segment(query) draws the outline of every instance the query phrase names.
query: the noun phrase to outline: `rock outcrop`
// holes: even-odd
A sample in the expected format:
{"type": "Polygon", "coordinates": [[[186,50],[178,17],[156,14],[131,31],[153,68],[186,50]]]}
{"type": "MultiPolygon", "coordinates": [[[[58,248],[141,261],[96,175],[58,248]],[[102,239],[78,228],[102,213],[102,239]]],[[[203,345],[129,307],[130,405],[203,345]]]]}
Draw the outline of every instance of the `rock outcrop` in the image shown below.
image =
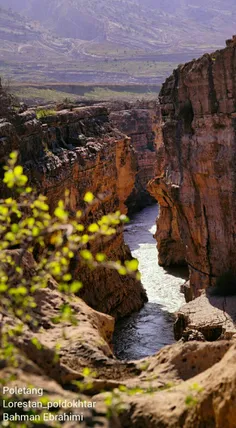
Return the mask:
{"type": "Polygon", "coordinates": [[[137,169],[135,180],[135,185],[126,202],[130,213],[137,211],[155,202],[155,200],[150,194],[147,189],[147,184],[152,178],[156,176],[157,170],[157,151],[162,143],[161,120],[160,107],[158,103],[154,101],[138,101],[136,102],[123,103],[121,102],[108,104],[110,115],[110,119],[116,128],[131,138],[131,143],[135,150],[136,155],[137,169]]]}
{"type": "Polygon", "coordinates": [[[175,263],[174,252],[179,260],[185,259],[189,267],[191,292],[194,297],[199,296],[201,289],[215,285],[217,279],[227,272],[236,270],[236,235],[235,231],[236,217],[235,192],[236,182],[235,168],[236,150],[235,142],[236,134],[236,99],[235,74],[236,70],[235,53],[236,41],[235,37],[227,43],[227,47],[210,55],[206,54],[199,59],[178,67],[163,85],[160,95],[160,99],[163,121],[164,157],[165,161],[155,180],[151,183],[152,193],[160,203],[161,209],[157,233],[158,245],[162,252],[161,256],[162,264],[175,263]]]}
{"type": "MultiPolygon", "coordinates": [[[[12,122],[2,119],[0,126],[1,145],[0,150],[0,157],[2,166],[6,162],[8,154],[13,150],[19,150],[19,160],[33,185],[43,194],[47,196],[51,211],[54,210],[59,200],[63,198],[66,189],[70,190],[70,215],[73,217],[78,209],[84,209],[83,197],[88,190],[94,193],[98,198],[88,215],[87,221],[92,221],[107,213],[119,210],[125,214],[127,210],[125,202],[132,191],[134,186],[136,171],[135,156],[128,137],[111,127],[106,107],[98,106],[75,108],[71,111],[67,110],[46,112],[41,110],[41,118],[37,119],[36,113],[33,109],[25,111],[15,116],[12,122]]],[[[122,277],[116,272],[98,270],[95,274],[88,269],[79,269],[79,275],[84,285],[81,294],[85,301],[94,308],[118,317],[127,315],[133,311],[139,310],[147,299],[146,294],[141,284],[133,278],[122,277]]],[[[123,261],[131,257],[129,248],[124,244],[122,228],[103,248],[109,258],[123,261]]]]}
{"type": "MultiPolygon", "coordinates": [[[[114,321],[110,316],[99,313],[88,307],[81,299],[74,297],[71,303],[78,324],[53,323],[52,319],[60,315],[60,305],[67,302],[67,298],[58,291],[56,282],[52,279],[48,282],[48,287],[35,292],[36,308],[32,308],[32,317],[38,321],[38,325],[31,323],[25,324],[22,334],[14,337],[14,343],[18,350],[18,367],[1,362],[0,375],[2,379],[9,379],[7,386],[30,387],[42,387],[48,401],[61,400],[68,403],[68,407],[58,409],[60,414],[85,415],[80,426],[85,427],[97,426],[117,428],[160,427],[180,427],[187,428],[207,426],[232,428],[236,427],[235,408],[236,369],[235,368],[236,346],[234,341],[179,343],[164,348],[157,354],[140,361],[128,362],[117,361],[112,354],[110,344],[114,321]],[[93,408],[84,408],[70,403],[87,402],[94,403],[93,408]],[[60,348],[55,359],[58,341],[60,348]]],[[[21,262],[25,275],[34,275],[34,261],[31,254],[25,254],[21,262]]],[[[8,401],[39,401],[39,397],[30,395],[8,394],[8,401]]],[[[1,324],[2,329],[12,324],[15,320],[4,317],[1,324]]],[[[73,420],[65,425],[71,428],[79,425],[73,420]]],[[[14,409],[14,413],[22,414],[22,410],[14,409]]],[[[2,407],[0,412],[9,413],[7,409],[2,407]]],[[[41,427],[48,426],[42,419],[41,427]]],[[[53,414],[59,414],[54,408],[53,414]]]]}
{"type": "Polygon", "coordinates": [[[201,333],[206,340],[210,341],[227,339],[236,338],[236,312],[235,308],[236,304],[236,296],[223,297],[211,295],[203,292],[201,296],[182,306],[177,313],[177,318],[174,327],[175,337],[177,341],[187,334],[187,332],[193,330],[201,333]]]}
{"type": "MultiPolygon", "coordinates": [[[[192,371],[196,366],[196,362],[204,359],[204,353],[206,359],[210,352],[215,352],[211,344],[191,344],[191,347],[182,347],[182,362],[179,367],[182,365],[183,372],[179,371],[177,360],[175,360],[172,369],[176,368],[176,374],[179,379],[182,379],[179,384],[165,390],[153,392],[151,395],[145,393],[143,396],[129,397],[126,402],[130,405],[129,410],[120,415],[120,419],[122,428],[127,428],[131,427],[156,428],[167,427],[171,428],[178,427],[189,428],[214,427],[219,428],[221,427],[232,428],[236,427],[236,420],[234,407],[236,403],[235,394],[236,383],[235,368],[236,349],[234,344],[223,357],[218,356],[218,362],[208,365],[208,369],[202,371],[199,366],[198,374],[192,377],[191,369],[189,372],[189,365],[190,359],[187,352],[192,352],[192,371]]],[[[220,346],[228,346],[223,341],[220,346]]]]}
{"type": "MultiPolygon", "coordinates": [[[[177,211],[172,200],[168,196],[167,189],[164,190],[164,184],[161,178],[158,177],[150,181],[148,185],[149,192],[155,197],[158,202],[160,207],[159,212],[159,216],[156,223],[157,226],[155,236],[157,241],[158,255],[158,261],[160,266],[168,267],[171,266],[182,266],[186,265],[185,250],[184,245],[180,237],[180,235],[177,218],[177,211]],[[162,182],[161,186],[158,185],[162,182]]],[[[157,153],[157,155],[164,150],[162,146],[157,153]]]]}

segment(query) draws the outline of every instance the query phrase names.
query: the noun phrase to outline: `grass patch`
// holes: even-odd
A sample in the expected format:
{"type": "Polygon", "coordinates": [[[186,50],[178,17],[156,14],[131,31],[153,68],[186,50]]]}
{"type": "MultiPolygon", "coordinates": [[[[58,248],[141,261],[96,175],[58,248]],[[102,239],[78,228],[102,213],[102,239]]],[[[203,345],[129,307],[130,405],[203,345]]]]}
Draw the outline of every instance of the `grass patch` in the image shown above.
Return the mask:
{"type": "Polygon", "coordinates": [[[43,85],[30,82],[29,84],[24,83],[12,87],[12,92],[17,96],[20,101],[24,101],[28,105],[34,105],[38,104],[41,106],[45,104],[58,103],[64,103],[68,104],[98,101],[111,101],[115,100],[134,101],[138,99],[153,100],[157,99],[160,88],[160,85],[137,85],[133,84],[127,85],[100,85],[61,83],[55,84],[57,83],[43,85]]]}
{"type": "Polygon", "coordinates": [[[112,90],[108,88],[102,87],[95,87],[92,91],[88,92],[85,92],[84,97],[85,99],[98,101],[103,100],[101,101],[118,100],[130,100],[130,101],[139,99],[140,98],[153,100],[153,99],[157,98],[158,94],[159,93],[150,92],[138,93],[126,91],[118,91],[112,90]]]}
{"type": "Polygon", "coordinates": [[[40,104],[44,103],[57,102],[59,103],[64,102],[66,98],[68,102],[75,102],[78,98],[78,96],[74,94],[68,93],[61,91],[51,89],[43,88],[42,89],[34,87],[16,87],[12,86],[12,93],[27,104],[40,104]]]}
{"type": "MultiPolygon", "coordinates": [[[[172,70],[176,67],[179,62],[177,58],[169,56],[165,56],[156,58],[150,55],[150,59],[146,58],[129,56],[125,59],[116,54],[114,57],[101,57],[95,60],[90,58],[82,61],[77,61],[57,62],[53,60],[48,64],[43,62],[39,64],[32,62],[0,62],[0,75],[13,81],[20,82],[44,83],[45,82],[60,82],[81,83],[85,82],[89,84],[129,84],[132,78],[133,83],[142,84],[162,84],[166,77],[171,74],[172,70]]],[[[37,98],[42,99],[51,97],[55,102],[60,94],[38,93],[37,98]]],[[[36,98],[29,93],[30,94],[19,94],[19,96],[29,99],[36,98]]]]}
{"type": "Polygon", "coordinates": [[[41,119],[49,116],[54,115],[56,114],[56,110],[54,109],[39,109],[36,111],[36,115],[37,119],[41,119]]]}

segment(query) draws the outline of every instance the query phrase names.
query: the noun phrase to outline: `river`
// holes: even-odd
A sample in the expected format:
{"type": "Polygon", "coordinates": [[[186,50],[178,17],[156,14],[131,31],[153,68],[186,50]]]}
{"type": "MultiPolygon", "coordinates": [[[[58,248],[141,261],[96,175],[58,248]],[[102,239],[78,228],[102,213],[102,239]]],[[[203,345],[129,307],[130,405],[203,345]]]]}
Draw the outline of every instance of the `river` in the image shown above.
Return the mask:
{"type": "Polygon", "coordinates": [[[148,302],[141,311],[119,321],[116,325],[114,336],[114,351],[117,358],[130,360],[143,358],[147,356],[155,353],[164,346],[174,342],[173,327],[174,312],[185,302],[183,294],[180,291],[180,287],[186,280],[187,276],[187,272],[185,268],[180,268],[168,271],[159,266],[157,260],[157,253],[156,242],[153,236],[156,229],[155,221],[158,214],[158,206],[154,205],[146,208],[138,214],[134,215],[130,222],[126,227],[125,234],[125,241],[130,247],[133,256],[139,260],[139,269],[141,273],[143,285],[147,292],[148,298],[148,302]]]}

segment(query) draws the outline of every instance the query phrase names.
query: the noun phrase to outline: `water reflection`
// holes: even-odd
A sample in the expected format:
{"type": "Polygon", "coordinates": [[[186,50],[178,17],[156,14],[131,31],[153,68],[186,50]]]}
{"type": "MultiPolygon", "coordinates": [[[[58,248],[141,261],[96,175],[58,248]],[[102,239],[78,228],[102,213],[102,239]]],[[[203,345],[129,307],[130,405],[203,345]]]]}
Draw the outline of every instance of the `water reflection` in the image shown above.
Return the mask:
{"type": "Polygon", "coordinates": [[[155,353],[163,346],[174,342],[173,329],[173,314],[184,302],[184,298],[180,291],[180,286],[185,282],[187,275],[186,269],[172,269],[167,271],[158,265],[157,260],[157,255],[156,242],[153,237],[156,228],[155,222],[158,212],[158,206],[151,206],[136,214],[126,228],[125,237],[126,242],[130,246],[133,256],[139,260],[139,265],[142,276],[142,282],[148,294],[149,301],[141,311],[130,316],[118,322],[114,336],[114,350],[117,357],[121,359],[139,359],[155,353]]]}

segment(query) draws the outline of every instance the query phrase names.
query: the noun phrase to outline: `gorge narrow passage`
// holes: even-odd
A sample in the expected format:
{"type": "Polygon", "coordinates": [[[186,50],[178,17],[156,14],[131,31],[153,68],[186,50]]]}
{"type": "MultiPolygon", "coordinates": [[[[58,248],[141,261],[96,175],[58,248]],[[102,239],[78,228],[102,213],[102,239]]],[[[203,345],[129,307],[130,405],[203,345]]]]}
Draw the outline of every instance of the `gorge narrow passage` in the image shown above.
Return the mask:
{"type": "Polygon", "coordinates": [[[133,256],[139,260],[139,267],[142,277],[142,282],[147,292],[149,301],[140,312],[123,319],[117,323],[114,335],[114,351],[117,358],[130,360],[143,358],[147,356],[155,353],[164,346],[174,342],[173,327],[173,313],[185,302],[183,294],[180,291],[180,287],[185,281],[187,277],[187,269],[183,268],[174,269],[167,271],[158,265],[157,256],[156,242],[153,236],[156,229],[155,223],[158,212],[158,206],[154,205],[146,208],[132,218],[125,231],[125,241],[130,246],[133,256]]]}

